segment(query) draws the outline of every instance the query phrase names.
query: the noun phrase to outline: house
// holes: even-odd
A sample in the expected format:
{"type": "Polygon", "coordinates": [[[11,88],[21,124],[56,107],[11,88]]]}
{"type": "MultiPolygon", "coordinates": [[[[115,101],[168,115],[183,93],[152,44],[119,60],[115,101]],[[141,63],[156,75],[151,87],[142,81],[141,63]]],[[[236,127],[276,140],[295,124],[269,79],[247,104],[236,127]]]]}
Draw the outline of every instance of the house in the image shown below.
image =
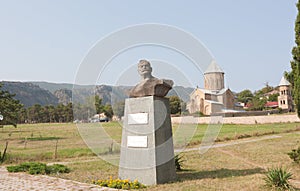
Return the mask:
{"type": "Polygon", "coordinates": [[[270,101],[268,102],[264,105],[266,109],[267,108],[274,109],[278,108],[278,101],[270,101]]]}

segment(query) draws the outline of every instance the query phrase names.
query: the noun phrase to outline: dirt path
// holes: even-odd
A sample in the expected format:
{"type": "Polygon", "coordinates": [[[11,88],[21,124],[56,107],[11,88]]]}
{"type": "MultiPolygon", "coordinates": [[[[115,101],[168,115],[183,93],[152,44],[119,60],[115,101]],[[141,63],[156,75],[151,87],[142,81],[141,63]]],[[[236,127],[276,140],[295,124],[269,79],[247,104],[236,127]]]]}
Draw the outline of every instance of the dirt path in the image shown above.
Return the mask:
{"type": "MultiPolygon", "coordinates": [[[[231,141],[227,143],[222,143],[214,144],[210,146],[201,146],[201,149],[206,148],[210,149],[211,148],[217,148],[229,146],[241,144],[247,143],[256,142],[264,140],[271,139],[279,138],[282,136],[276,135],[272,135],[268,136],[265,136],[257,138],[250,138],[241,140],[237,140],[231,141]]],[[[177,153],[180,152],[184,152],[200,150],[200,147],[194,147],[192,148],[188,148],[181,150],[183,149],[175,149],[176,154],[177,153]]]]}

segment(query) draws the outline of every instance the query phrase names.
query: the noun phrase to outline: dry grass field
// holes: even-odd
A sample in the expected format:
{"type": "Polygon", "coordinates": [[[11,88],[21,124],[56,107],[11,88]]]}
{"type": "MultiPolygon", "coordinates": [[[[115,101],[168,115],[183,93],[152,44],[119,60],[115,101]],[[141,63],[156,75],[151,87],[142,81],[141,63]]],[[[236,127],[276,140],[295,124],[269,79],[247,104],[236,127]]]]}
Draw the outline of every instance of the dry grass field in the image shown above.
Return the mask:
{"type": "MultiPolygon", "coordinates": [[[[212,148],[202,155],[196,150],[187,151],[183,153],[184,162],[183,165],[184,170],[178,173],[178,179],[176,182],[149,187],[145,190],[239,190],[268,190],[264,185],[264,179],[265,173],[268,168],[281,166],[293,173],[293,178],[292,183],[296,188],[300,188],[300,165],[293,163],[286,153],[300,146],[300,123],[287,123],[285,124],[268,124],[246,125],[223,125],[217,139],[217,144],[222,144],[220,147],[212,148]],[[263,139],[265,136],[276,135],[276,137],[263,139]]],[[[73,170],[68,174],[61,174],[55,176],[85,182],[90,182],[97,179],[107,179],[111,176],[116,179],[118,175],[118,167],[107,162],[99,158],[87,147],[80,134],[75,124],[28,124],[24,125],[20,125],[16,128],[6,126],[0,130],[0,150],[2,153],[6,141],[8,141],[8,158],[3,165],[14,164],[26,161],[40,161],[50,163],[60,162],[65,164],[73,170]]],[[[115,122],[102,123],[106,133],[110,136],[118,143],[121,138],[121,126],[115,122]]],[[[201,141],[206,129],[206,125],[198,125],[189,145],[189,148],[197,147],[201,141]]],[[[113,152],[106,155],[117,155],[113,152]]],[[[179,127],[174,126],[174,131],[179,127]]],[[[183,139],[177,142],[182,143],[183,139]]]]}

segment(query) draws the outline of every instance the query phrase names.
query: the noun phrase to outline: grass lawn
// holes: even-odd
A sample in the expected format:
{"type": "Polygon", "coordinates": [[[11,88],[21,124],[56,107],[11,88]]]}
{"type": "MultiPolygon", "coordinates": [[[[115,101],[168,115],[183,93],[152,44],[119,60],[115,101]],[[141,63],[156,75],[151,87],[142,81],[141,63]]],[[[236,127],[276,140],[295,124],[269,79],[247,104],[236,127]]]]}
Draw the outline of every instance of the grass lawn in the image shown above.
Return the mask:
{"type": "MultiPolygon", "coordinates": [[[[218,135],[217,140],[223,142],[227,140],[233,141],[246,135],[247,139],[252,139],[267,134],[277,134],[279,138],[260,140],[256,142],[251,142],[215,148],[212,148],[202,155],[197,151],[184,152],[183,156],[185,160],[184,165],[184,171],[178,172],[178,181],[171,183],[149,187],[145,190],[260,190],[266,190],[263,179],[266,168],[282,166],[288,168],[293,174],[293,184],[300,189],[300,165],[294,164],[287,154],[291,150],[300,146],[300,134],[299,123],[289,123],[281,124],[231,125],[224,125],[218,135]]],[[[17,163],[28,161],[57,162],[64,162],[73,170],[68,174],[55,175],[63,178],[75,180],[83,182],[90,182],[96,179],[107,179],[111,176],[116,179],[118,175],[118,167],[110,164],[100,159],[87,147],[80,134],[85,133],[85,131],[79,132],[75,124],[27,124],[25,125],[19,125],[17,129],[10,126],[6,126],[0,130],[0,150],[2,153],[6,141],[9,142],[7,151],[9,158],[4,164],[17,163]]],[[[114,140],[113,150],[117,151],[116,144],[120,142],[121,138],[121,126],[115,122],[103,123],[103,128],[100,134],[110,137],[114,140]]],[[[199,125],[195,127],[191,125],[186,125],[195,134],[191,138],[190,148],[191,147],[199,144],[207,128],[207,125],[199,125]]],[[[112,142],[110,141],[103,148],[98,154],[108,155],[114,155],[115,153],[108,153],[112,142]]],[[[179,145],[188,143],[186,137],[182,136],[175,142],[179,145]]],[[[88,128],[100,133],[98,124],[89,124],[88,128]]],[[[174,135],[179,127],[174,125],[174,135]]],[[[93,139],[85,142],[93,141],[93,139]]]]}

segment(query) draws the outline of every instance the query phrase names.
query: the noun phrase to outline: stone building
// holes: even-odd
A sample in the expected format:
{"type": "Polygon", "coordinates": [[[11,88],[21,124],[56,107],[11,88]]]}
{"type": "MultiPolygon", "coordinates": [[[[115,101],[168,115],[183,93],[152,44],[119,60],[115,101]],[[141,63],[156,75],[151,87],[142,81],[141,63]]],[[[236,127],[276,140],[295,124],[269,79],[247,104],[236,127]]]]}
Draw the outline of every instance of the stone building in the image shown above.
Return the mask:
{"type": "Polygon", "coordinates": [[[284,78],[286,77],[282,77],[280,82],[279,85],[279,90],[278,103],[278,107],[285,110],[292,111],[294,110],[293,100],[291,90],[291,86],[289,82],[284,78]]]}
{"type": "Polygon", "coordinates": [[[187,104],[187,108],[190,113],[200,112],[206,115],[210,115],[213,113],[223,112],[225,109],[230,110],[235,109],[235,97],[230,89],[225,89],[224,82],[224,73],[220,67],[213,61],[208,67],[204,74],[204,89],[199,88],[197,87],[190,95],[190,100],[187,104]]]}

